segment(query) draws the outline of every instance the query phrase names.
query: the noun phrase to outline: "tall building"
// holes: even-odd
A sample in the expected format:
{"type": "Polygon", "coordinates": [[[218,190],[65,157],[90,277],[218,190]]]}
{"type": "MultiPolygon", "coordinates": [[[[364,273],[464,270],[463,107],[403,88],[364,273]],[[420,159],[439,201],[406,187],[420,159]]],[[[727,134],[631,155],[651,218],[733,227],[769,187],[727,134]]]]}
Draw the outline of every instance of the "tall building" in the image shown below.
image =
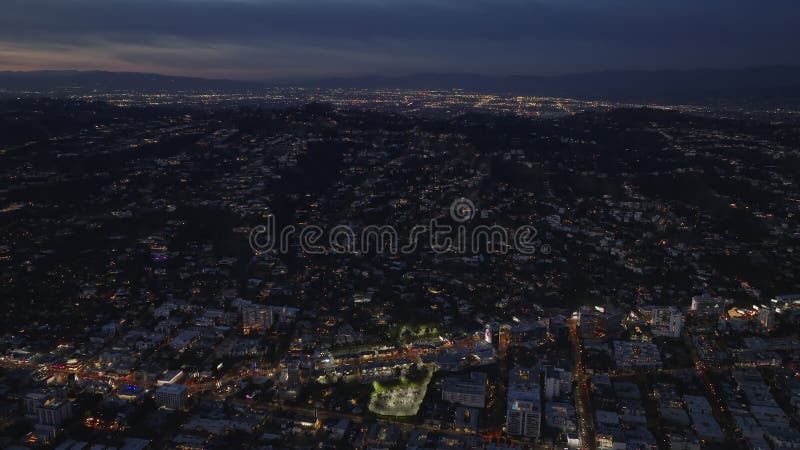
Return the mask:
{"type": "Polygon", "coordinates": [[[166,384],[156,389],[156,403],[161,406],[167,409],[178,410],[184,409],[187,405],[188,397],[188,390],[185,385],[177,384],[166,384]]]}
{"type": "Polygon", "coordinates": [[[58,427],[66,420],[72,417],[72,407],[70,402],[64,398],[59,398],[55,395],[51,393],[29,393],[24,397],[25,412],[27,417],[32,420],[38,425],[42,425],[58,427]]]}
{"type": "Polygon", "coordinates": [[[548,325],[548,332],[556,342],[560,345],[568,343],[569,337],[569,328],[566,322],[566,317],[558,315],[550,318],[548,325]]]}
{"type": "Polygon", "coordinates": [[[445,378],[442,385],[442,399],[454,403],[458,403],[462,405],[480,408],[485,407],[487,386],[487,377],[486,373],[480,372],[471,372],[468,378],[457,376],[453,376],[445,378]]]}
{"type": "Polygon", "coordinates": [[[42,404],[36,407],[37,424],[57,427],[61,426],[63,422],[72,417],[72,409],[69,401],[52,398],[50,398],[42,404]]]}
{"type": "Polygon", "coordinates": [[[64,421],[72,417],[72,408],[71,404],[67,399],[59,398],[52,394],[46,393],[30,393],[24,398],[26,416],[35,422],[36,425],[41,425],[55,427],[60,427],[64,421]]]}
{"type": "Polygon", "coordinates": [[[619,312],[610,312],[598,307],[594,308],[586,307],[582,307],[578,313],[578,329],[582,338],[587,339],[593,339],[613,337],[620,335],[622,331],[622,321],[623,315],[619,312]]]}
{"type": "Polygon", "coordinates": [[[504,324],[499,327],[498,345],[498,349],[500,353],[505,353],[508,349],[511,339],[511,326],[508,324],[504,324]]]}
{"type": "Polygon", "coordinates": [[[650,308],[650,319],[651,331],[654,336],[659,336],[676,338],[680,336],[683,325],[683,314],[674,306],[655,306],[650,308]]]}
{"type": "Polygon", "coordinates": [[[541,396],[540,373],[539,368],[527,368],[515,367],[509,372],[508,394],[506,424],[506,433],[512,437],[520,437],[533,440],[538,439],[540,435],[542,414],[541,409],[541,396]]]}
{"type": "Polygon", "coordinates": [[[537,399],[530,401],[518,399],[510,403],[507,412],[507,434],[510,436],[522,437],[530,439],[536,439],[540,436],[541,416],[541,407],[537,399]]]}
{"type": "Polygon", "coordinates": [[[702,294],[704,295],[692,297],[690,311],[697,313],[719,313],[723,312],[726,306],[732,302],[732,301],[719,297],[713,297],[707,294],[702,294]]]}
{"type": "Polygon", "coordinates": [[[60,396],[55,393],[29,393],[24,397],[24,402],[26,417],[34,422],[34,427],[33,434],[40,443],[46,445],[54,439],[64,423],[66,421],[72,417],[72,405],[67,399],[60,396]]]}
{"type": "Polygon", "coordinates": [[[36,415],[36,408],[44,404],[48,399],[52,398],[52,394],[40,392],[32,392],[27,394],[24,398],[24,405],[26,416],[31,419],[35,419],[36,415]]]}
{"type": "Polygon", "coordinates": [[[761,325],[766,331],[770,331],[774,329],[775,325],[776,318],[776,314],[775,309],[767,306],[761,306],[758,311],[758,320],[761,325]]]}
{"type": "Polygon", "coordinates": [[[242,322],[243,332],[247,334],[255,332],[263,332],[272,328],[274,319],[273,314],[273,310],[267,306],[253,304],[242,307],[242,322]]]}
{"type": "Polygon", "coordinates": [[[661,356],[658,346],[652,343],[646,342],[620,341],[618,340],[613,342],[614,356],[617,369],[623,370],[632,369],[655,368],[661,367],[661,356]]]}
{"type": "Polygon", "coordinates": [[[546,366],[544,369],[544,394],[546,400],[550,400],[564,396],[564,397],[568,396],[572,388],[573,376],[572,372],[561,368],[550,366],[546,366]]]}

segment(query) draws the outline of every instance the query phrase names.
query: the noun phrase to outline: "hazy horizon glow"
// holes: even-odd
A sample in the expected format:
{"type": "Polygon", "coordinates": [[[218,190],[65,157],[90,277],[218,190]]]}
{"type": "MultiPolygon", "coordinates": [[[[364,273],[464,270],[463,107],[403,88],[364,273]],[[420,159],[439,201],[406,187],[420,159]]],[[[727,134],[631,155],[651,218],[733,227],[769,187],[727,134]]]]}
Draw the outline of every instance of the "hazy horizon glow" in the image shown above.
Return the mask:
{"type": "Polygon", "coordinates": [[[531,74],[542,75],[616,69],[649,69],[730,68],[764,64],[795,65],[800,54],[800,41],[794,21],[800,12],[800,3],[792,0],[745,0],[734,3],[723,0],[651,2],[627,0],[248,0],[5,0],[0,21],[0,70],[113,70],[252,80],[373,74],[388,75],[427,72],[468,72],[491,75],[531,74]]]}

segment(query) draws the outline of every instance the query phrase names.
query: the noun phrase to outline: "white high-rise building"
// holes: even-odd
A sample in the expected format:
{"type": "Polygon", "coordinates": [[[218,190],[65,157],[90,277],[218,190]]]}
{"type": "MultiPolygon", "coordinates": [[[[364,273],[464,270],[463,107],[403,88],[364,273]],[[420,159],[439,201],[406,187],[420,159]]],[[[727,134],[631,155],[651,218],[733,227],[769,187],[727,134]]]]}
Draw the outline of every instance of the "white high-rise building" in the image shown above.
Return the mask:
{"type": "Polygon", "coordinates": [[[547,366],[543,372],[544,374],[544,394],[546,400],[551,400],[559,397],[568,395],[571,390],[573,379],[572,373],[563,369],[550,366],[547,366]]]}
{"type": "Polygon", "coordinates": [[[509,374],[509,380],[506,423],[506,433],[510,436],[531,439],[538,439],[540,435],[542,414],[541,409],[541,399],[540,370],[536,368],[526,368],[514,367],[509,374]]]}
{"type": "Polygon", "coordinates": [[[532,439],[536,439],[540,436],[541,420],[541,409],[538,400],[533,401],[521,400],[516,400],[510,403],[507,413],[507,421],[506,426],[508,435],[532,439]]]}

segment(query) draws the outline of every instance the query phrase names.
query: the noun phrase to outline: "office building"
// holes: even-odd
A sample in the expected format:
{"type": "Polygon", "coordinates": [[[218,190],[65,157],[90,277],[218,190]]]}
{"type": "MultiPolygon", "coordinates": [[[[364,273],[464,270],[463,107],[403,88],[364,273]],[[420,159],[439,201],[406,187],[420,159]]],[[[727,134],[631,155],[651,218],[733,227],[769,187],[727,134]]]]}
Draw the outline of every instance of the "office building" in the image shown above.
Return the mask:
{"type": "Polygon", "coordinates": [[[242,307],[242,326],[244,334],[263,332],[272,328],[274,319],[273,314],[273,310],[267,306],[253,304],[242,307]]]}
{"type": "Polygon", "coordinates": [[[177,384],[165,384],[157,389],[156,394],[156,402],[158,405],[167,409],[178,410],[184,409],[187,405],[188,395],[188,390],[185,385],[177,384]]]}
{"type": "Polygon", "coordinates": [[[445,378],[442,387],[442,399],[454,403],[479,408],[485,407],[486,401],[487,381],[487,377],[486,373],[478,372],[471,372],[468,378],[454,376],[445,378]]]}

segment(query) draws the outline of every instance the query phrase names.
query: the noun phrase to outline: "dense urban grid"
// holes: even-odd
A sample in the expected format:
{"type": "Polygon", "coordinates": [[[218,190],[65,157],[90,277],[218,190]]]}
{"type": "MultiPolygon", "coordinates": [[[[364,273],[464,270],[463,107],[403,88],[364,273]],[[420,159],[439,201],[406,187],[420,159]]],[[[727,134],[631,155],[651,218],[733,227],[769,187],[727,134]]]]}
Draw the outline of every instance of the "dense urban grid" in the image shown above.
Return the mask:
{"type": "Polygon", "coordinates": [[[800,281],[796,278],[800,255],[800,128],[792,111],[750,111],[728,107],[672,107],[433,91],[285,90],[261,94],[77,94],[56,100],[25,93],[0,100],[0,289],[5,308],[0,313],[0,447],[77,449],[214,448],[503,449],[518,448],[623,449],[800,448],[800,281]],[[255,251],[251,231],[273,218],[277,229],[391,226],[403,240],[430,220],[471,230],[480,227],[535,227],[532,253],[502,245],[477,249],[437,248],[425,242],[408,252],[374,248],[309,252],[295,236],[284,248],[255,251]],[[456,199],[468,199],[475,207],[463,223],[448,210],[456,199]]]}

